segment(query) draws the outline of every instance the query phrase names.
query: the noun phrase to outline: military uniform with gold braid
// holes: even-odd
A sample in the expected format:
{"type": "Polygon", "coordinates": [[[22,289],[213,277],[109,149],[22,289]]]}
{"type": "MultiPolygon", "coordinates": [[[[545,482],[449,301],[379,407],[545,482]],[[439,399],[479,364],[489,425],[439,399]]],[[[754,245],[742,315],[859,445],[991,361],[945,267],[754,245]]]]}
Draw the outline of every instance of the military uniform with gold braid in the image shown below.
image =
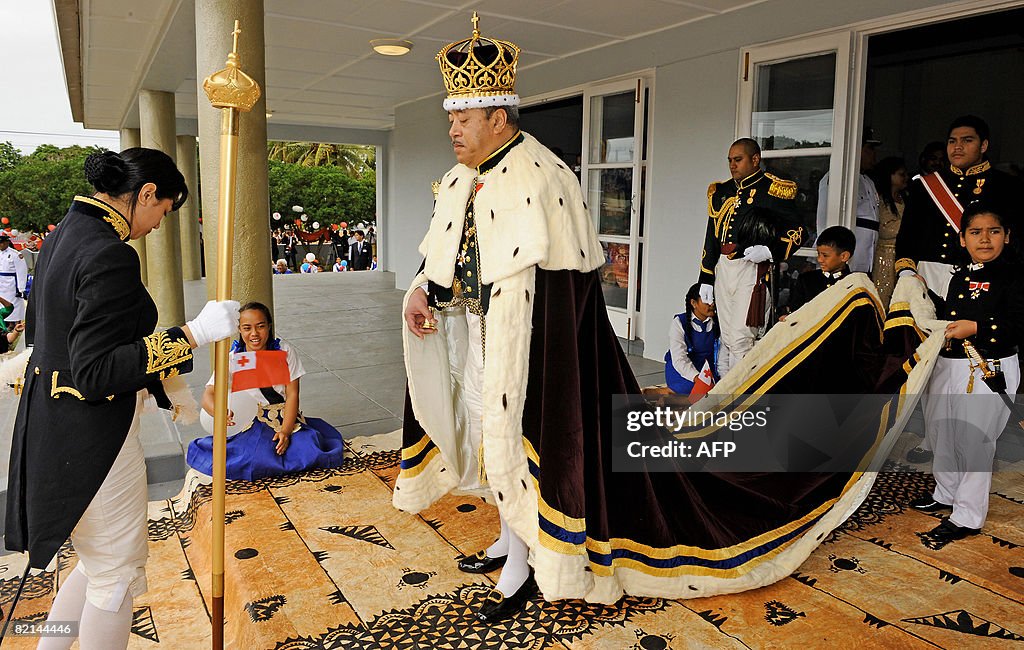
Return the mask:
{"type": "MultiPolygon", "coordinates": [[[[928,288],[940,297],[946,297],[948,285],[955,267],[962,266],[971,261],[959,240],[959,229],[948,220],[927,190],[923,176],[913,178],[895,245],[895,272],[909,270],[921,274],[928,284],[928,288]]],[[[979,201],[1003,217],[1012,232],[1011,245],[1019,252],[1019,227],[1023,225],[1021,203],[1024,187],[1010,175],[993,168],[988,160],[966,169],[951,166],[936,172],[962,208],[979,201]]]]}
{"type": "Polygon", "coordinates": [[[180,327],[154,332],[158,310],[141,280],[138,255],[126,243],[130,233],[130,223],[117,209],[93,197],[77,196],[65,218],[48,238],[36,266],[35,281],[27,312],[27,340],[34,346],[25,377],[12,444],[6,526],[6,545],[9,550],[28,551],[31,567],[44,569],[80,520],[121,450],[136,412],[138,392],[145,387],[165,409],[171,407],[160,381],[192,370],[192,347],[180,327]]]}
{"type": "Polygon", "coordinates": [[[708,221],[700,269],[700,283],[715,284],[715,268],[722,255],[731,259],[742,256],[747,247],[765,244],[772,252],[772,259],[777,262],[785,260],[800,246],[802,239],[802,228],[795,210],[797,183],[782,179],[762,170],[740,181],[729,180],[710,184],[708,190],[708,221]]]}
{"type": "Polygon", "coordinates": [[[767,246],[775,263],[788,258],[801,244],[803,231],[795,210],[796,184],[759,169],[740,181],[730,180],[710,184],[708,191],[708,219],[700,269],[700,283],[714,285],[716,304],[722,333],[719,371],[723,375],[741,360],[752,347],[759,328],[764,322],[765,309],[757,299],[752,302],[756,286],[765,296],[771,267],[768,263],[755,264],[743,258],[745,250],[754,246],[767,246]]]}

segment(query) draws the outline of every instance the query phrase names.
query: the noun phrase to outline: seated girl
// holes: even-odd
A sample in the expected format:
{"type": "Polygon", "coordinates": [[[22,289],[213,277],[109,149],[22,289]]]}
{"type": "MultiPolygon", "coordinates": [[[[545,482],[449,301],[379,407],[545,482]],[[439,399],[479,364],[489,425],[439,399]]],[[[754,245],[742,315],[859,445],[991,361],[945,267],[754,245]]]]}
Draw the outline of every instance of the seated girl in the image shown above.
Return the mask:
{"type": "MultiPolygon", "coordinates": [[[[241,307],[239,325],[240,338],[232,343],[232,353],[268,350],[281,350],[287,353],[290,382],[286,385],[240,391],[229,395],[228,426],[234,426],[234,414],[230,409],[231,397],[240,396],[256,401],[256,414],[248,428],[227,438],[226,478],[230,480],[253,480],[311,469],[337,467],[343,462],[344,445],[341,433],[321,419],[304,417],[299,410],[299,379],[305,372],[296,352],[285,343],[273,337],[273,322],[268,308],[259,302],[251,302],[241,307]]],[[[207,475],[212,475],[212,435],[191,442],[186,456],[189,466],[207,475]]],[[[202,399],[203,410],[212,415],[214,407],[214,376],[210,377],[202,399]]]]}
{"type": "Polygon", "coordinates": [[[669,349],[665,356],[665,367],[666,383],[671,392],[677,394],[689,395],[693,388],[696,377],[708,362],[715,382],[719,379],[717,366],[720,343],[720,331],[715,315],[715,305],[704,303],[699,296],[699,284],[694,284],[686,294],[686,312],[674,316],[669,333],[669,349]]]}

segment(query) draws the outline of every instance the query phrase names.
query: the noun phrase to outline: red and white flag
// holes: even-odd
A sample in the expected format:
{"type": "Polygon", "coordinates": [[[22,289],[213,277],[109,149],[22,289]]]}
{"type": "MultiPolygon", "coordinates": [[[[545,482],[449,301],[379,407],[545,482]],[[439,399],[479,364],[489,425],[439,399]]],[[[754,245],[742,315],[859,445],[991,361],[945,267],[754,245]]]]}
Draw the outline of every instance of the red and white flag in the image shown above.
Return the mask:
{"type": "Polygon", "coordinates": [[[706,360],[701,372],[696,377],[688,400],[693,403],[700,399],[710,391],[714,384],[714,377],[708,361],[706,360]]]}
{"type": "Polygon", "coordinates": [[[252,388],[259,388],[290,383],[290,375],[287,359],[287,352],[282,350],[262,351],[233,353],[230,357],[229,369],[232,374],[231,392],[235,392],[252,388]]]}

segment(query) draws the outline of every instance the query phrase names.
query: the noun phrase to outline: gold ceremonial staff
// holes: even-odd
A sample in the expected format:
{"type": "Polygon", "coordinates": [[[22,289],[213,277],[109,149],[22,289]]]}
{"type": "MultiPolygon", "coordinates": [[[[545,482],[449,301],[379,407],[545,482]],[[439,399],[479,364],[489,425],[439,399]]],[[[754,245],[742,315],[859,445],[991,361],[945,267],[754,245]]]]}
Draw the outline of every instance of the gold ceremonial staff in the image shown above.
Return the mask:
{"type": "MultiPolygon", "coordinates": [[[[203,87],[213,107],[223,109],[221,126],[219,204],[218,219],[216,301],[231,300],[232,272],[232,258],[239,121],[239,111],[249,112],[260,97],[260,88],[254,80],[239,69],[238,45],[239,23],[236,19],[234,25],[232,50],[227,59],[226,68],[211,75],[204,80],[203,87]]],[[[214,354],[215,366],[212,526],[212,631],[213,649],[223,649],[224,615],[224,527],[228,385],[229,380],[228,363],[230,340],[216,341],[214,354]]]]}

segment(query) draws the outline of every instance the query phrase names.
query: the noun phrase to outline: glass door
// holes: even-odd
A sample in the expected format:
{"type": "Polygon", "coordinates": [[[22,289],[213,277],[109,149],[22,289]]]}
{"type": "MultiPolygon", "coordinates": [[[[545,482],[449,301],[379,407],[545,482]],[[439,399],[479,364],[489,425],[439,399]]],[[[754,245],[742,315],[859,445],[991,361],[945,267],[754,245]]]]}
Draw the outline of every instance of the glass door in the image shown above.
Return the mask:
{"type": "Polygon", "coordinates": [[[638,290],[642,252],[642,185],[645,179],[646,148],[644,134],[646,88],[644,79],[635,79],[594,87],[584,93],[584,142],[581,181],[588,208],[595,224],[605,257],[605,264],[599,271],[604,296],[610,319],[618,336],[630,340],[637,337],[638,290]]]}
{"type": "Polygon", "coordinates": [[[803,222],[803,254],[793,258],[781,271],[775,296],[779,307],[787,303],[790,285],[800,271],[813,266],[813,247],[818,231],[827,226],[845,223],[843,212],[851,172],[843,167],[844,144],[847,140],[847,108],[849,100],[850,34],[843,33],[804,39],[797,42],[752,48],[744,52],[741,62],[740,98],[736,136],[755,138],[762,150],[762,165],[769,173],[797,182],[796,208],[803,222]]]}

